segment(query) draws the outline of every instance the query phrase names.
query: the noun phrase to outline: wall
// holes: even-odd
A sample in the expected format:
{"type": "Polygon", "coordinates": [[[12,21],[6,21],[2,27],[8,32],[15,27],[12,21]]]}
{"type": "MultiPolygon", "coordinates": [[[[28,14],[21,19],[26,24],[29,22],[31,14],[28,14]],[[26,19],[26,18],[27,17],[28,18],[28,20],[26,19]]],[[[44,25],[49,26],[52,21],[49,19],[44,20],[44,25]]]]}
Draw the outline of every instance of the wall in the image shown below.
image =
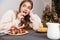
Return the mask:
{"type": "Polygon", "coordinates": [[[52,0],[43,0],[44,6],[44,8],[47,4],[50,5],[50,8],[52,4],[52,0]]]}
{"type": "Polygon", "coordinates": [[[18,6],[22,0],[17,0],[19,1],[15,0],[0,0],[0,19],[2,15],[7,11],[13,9],[14,10],[18,8],[20,6],[18,6]]]}
{"type": "MultiPolygon", "coordinates": [[[[19,5],[22,0],[0,0],[0,19],[2,15],[7,11],[13,9],[14,10],[18,9],[19,5]]],[[[40,17],[40,19],[43,13],[44,5],[45,5],[44,2],[46,0],[42,1],[44,0],[32,0],[34,5],[34,6],[33,10],[34,8],[33,13],[37,13],[40,17]]]]}

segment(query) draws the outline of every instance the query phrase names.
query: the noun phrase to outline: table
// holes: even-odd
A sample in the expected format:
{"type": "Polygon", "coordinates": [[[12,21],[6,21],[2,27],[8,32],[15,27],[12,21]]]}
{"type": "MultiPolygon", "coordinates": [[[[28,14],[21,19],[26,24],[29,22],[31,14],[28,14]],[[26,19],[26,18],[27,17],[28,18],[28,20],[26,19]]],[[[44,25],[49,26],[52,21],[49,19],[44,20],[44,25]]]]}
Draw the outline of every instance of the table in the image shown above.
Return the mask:
{"type": "Polygon", "coordinates": [[[0,36],[0,37],[5,39],[6,40],[52,40],[46,37],[48,36],[46,34],[48,33],[39,33],[32,30],[31,31],[30,30],[28,34],[17,36],[16,34],[15,36],[7,35],[0,36]]]}

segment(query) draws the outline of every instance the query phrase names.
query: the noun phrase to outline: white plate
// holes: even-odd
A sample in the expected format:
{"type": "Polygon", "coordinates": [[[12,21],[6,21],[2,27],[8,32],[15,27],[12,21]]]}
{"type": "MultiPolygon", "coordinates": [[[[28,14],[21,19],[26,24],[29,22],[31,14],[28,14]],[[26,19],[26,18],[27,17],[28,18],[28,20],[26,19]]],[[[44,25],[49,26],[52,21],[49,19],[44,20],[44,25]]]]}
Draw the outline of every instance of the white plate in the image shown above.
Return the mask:
{"type": "Polygon", "coordinates": [[[4,33],[0,33],[0,36],[6,35],[4,33]]]}
{"type": "Polygon", "coordinates": [[[25,32],[27,33],[18,33],[16,34],[6,33],[4,34],[13,35],[23,35],[28,33],[28,31],[25,32]]]}

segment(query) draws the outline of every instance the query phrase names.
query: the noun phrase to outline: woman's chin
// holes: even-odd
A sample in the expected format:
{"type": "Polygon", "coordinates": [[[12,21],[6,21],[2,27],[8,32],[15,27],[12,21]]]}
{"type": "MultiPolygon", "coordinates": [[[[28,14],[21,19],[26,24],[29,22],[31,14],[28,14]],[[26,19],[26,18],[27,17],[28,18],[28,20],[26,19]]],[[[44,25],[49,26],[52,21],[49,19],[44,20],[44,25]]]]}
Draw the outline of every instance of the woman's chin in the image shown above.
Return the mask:
{"type": "Polygon", "coordinates": [[[26,16],[28,15],[24,15],[22,16],[26,16]]]}

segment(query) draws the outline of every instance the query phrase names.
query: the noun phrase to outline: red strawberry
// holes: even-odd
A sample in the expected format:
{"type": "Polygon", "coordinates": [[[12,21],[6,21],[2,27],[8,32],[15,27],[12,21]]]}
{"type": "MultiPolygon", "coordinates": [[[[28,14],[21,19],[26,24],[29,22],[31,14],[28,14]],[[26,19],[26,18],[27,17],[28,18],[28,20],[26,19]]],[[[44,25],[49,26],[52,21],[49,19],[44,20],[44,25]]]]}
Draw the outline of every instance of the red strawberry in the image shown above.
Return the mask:
{"type": "Polygon", "coordinates": [[[20,31],[19,29],[20,33],[25,33],[26,32],[25,29],[20,29],[20,31]]]}

